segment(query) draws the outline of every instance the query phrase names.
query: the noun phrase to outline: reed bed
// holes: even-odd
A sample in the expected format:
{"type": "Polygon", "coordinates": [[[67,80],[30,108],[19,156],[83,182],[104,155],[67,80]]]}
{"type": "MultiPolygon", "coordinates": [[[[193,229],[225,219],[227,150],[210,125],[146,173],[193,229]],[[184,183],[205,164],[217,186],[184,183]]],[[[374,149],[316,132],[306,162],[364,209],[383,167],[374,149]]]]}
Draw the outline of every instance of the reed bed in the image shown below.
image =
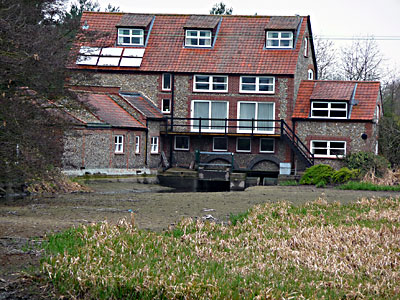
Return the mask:
{"type": "Polygon", "coordinates": [[[124,220],[115,225],[105,222],[77,228],[49,237],[46,247],[47,257],[43,263],[43,272],[61,294],[72,298],[95,299],[341,299],[398,299],[400,292],[400,198],[363,199],[353,204],[327,203],[322,195],[320,199],[302,206],[295,206],[289,203],[269,203],[254,207],[233,224],[227,225],[183,219],[176,227],[162,233],[157,233],[139,230],[134,225],[134,219],[124,220]]]}

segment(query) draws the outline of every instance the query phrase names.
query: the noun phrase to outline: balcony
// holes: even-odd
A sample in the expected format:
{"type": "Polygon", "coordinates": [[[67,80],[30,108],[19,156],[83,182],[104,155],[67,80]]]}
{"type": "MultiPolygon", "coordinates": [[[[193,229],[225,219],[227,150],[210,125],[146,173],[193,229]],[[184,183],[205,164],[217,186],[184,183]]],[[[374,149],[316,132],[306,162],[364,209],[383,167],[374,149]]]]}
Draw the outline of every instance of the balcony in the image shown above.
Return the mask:
{"type": "Polygon", "coordinates": [[[296,155],[305,161],[308,166],[314,165],[314,155],[289,126],[284,120],[256,119],[239,119],[183,118],[166,118],[160,127],[161,134],[168,135],[192,135],[215,136],[234,136],[269,137],[280,138],[289,145],[296,155]]]}

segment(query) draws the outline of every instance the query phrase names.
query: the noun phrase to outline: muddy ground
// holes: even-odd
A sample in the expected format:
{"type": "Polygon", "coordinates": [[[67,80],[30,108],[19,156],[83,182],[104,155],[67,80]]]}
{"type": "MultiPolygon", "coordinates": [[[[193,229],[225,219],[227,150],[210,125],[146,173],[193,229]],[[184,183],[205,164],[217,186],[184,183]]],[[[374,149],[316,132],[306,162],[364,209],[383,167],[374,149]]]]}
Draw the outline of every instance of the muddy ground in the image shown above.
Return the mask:
{"type": "Polygon", "coordinates": [[[339,201],[343,203],[354,201],[361,197],[399,197],[400,193],[388,192],[344,191],[329,188],[325,189],[319,189],[307,186],[285,187],[274,186],[266,187],[252,187],[243,192],[191,193],[178,193],[157,185],[122,182],[97,181],[89,184],[93,192],[64,195],[59,195],[51,197],[34,197],[19,199],[0,199],[0,299],[39,299],[55,297],[48,287],[43,287],[37,279],[24,275],[23,271],[29,270],[28,274],[35,274],[34,270],[38,268],[41,253],[35,245],[41,242],[47,234],[58,232],[68,227],[107,220],[111,222],[115,222],[122,218],[130,216],[130,211],[134,212],[136,225],[141,229],[161,231],[176,223],[184,217],[216,219],[221,222],[227,222],[231,213],[236,214],[244,211],[256,204],[263,203],[267,201],[289,201],[299,204],[314,200],[323,194],[327,201],[339,201]]]}

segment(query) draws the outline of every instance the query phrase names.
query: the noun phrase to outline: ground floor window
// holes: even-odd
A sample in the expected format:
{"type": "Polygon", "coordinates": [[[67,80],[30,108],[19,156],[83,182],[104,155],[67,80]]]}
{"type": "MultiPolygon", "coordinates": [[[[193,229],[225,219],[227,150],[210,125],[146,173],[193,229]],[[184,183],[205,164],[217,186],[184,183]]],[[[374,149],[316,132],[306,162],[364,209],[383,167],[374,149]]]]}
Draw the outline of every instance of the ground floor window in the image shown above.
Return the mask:
{"type": "Polygon", "coordinates": [[[237,138],[237,145],[236,150],[239,152],[251,152],[251,139],[249,138],[237,138]]]}
{"type": "Polygon", "coordinates": [[[140,153],[140,136],[135,136],[135,153],[138,154],[140,153]]]}
{"type": "Polygon", "coordinates": [[[159,153],[159,137],[151,137],[151,148],[150,152],[153,153],[159,153]]]}
{"type": "Polygon", "coordinates": [[[123,135],[117,135],[114,137],[115,145],[115,153],[123,153],[123,142],[124,138],[123,135]]]}
{"type": "Polygon", "coordinates": [[[189,150],[189,137],[187,136],[175,136],[174,149],[177,150],[189,150]]]}
{"type": "Polygon", "coordinates": [[[228,151],[228,139],[225,137],[214,137],[213,140],[213,151],[228,151]]]}
{"type": "Polygon", "coordinates": [[[260,141],[260,152],[263,153],[274,153],[275,140],[273,139],[261,138],[260,141]]]}
{"type": "Polygon", "coordinates": [[[346,155],[346,142],[344,141],[311,141],[311,152],[317,157],[342,157],[346,155]]]}

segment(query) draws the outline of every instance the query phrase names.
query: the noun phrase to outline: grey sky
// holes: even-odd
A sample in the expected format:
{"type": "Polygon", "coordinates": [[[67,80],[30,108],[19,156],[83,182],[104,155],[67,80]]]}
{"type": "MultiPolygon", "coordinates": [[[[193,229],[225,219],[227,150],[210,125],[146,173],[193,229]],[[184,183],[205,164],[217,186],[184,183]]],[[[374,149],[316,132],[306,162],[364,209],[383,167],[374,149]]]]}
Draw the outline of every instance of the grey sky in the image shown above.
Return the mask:
{"type": "MultiPolygon", "coordinates": [[[[333,1],[319,0],[281,0],[277,1],[255,0],[227,0],[223,3],[233,8],[233,14],[240,15],[281,15],[310,15],[313,33],[315,35],[330,38],[351,38],[355,36],[375,36],[382,52],[387,59],[386,64],[392,68],[396,66],[400,71],[400,0],[337,0],[333,1]]],[[[121,11],[139,13],[176,13],[199,14],[208,14],[213,5],[221,0],[184,1],[178,0],[135,1],[129,0],[98,0],[103,9],[110,3],[114,6],[119,6],[121,11]]],[[[341,39],[334,42],[339,45],[347,42],[341,39]]]]}

